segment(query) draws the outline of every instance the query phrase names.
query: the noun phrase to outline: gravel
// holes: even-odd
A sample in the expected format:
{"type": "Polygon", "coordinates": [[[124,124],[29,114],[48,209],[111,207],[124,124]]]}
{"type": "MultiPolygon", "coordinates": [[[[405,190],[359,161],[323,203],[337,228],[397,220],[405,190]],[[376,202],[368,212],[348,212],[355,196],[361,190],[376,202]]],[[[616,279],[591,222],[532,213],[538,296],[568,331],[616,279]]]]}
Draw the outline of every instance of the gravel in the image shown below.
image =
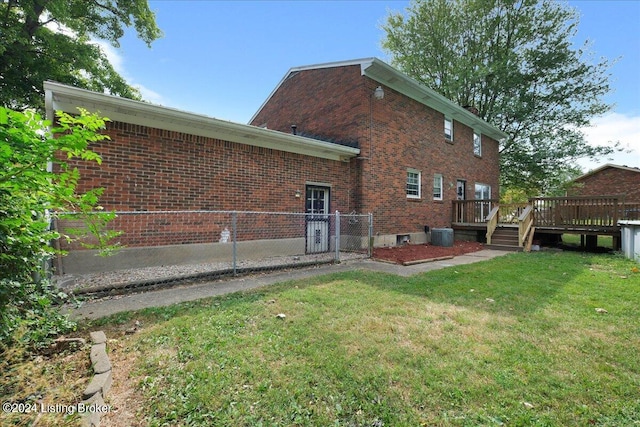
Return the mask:
{"type": "MultiPolygon", "coordinates": [[[[156,266],[152,267],[127,269],[98,273],[78,275],[67,274],[60,276],[54,276],[53,281],[63,292],[74,292],[107,287],[124,287],[133,283],[156,281],[163,281],[171,279],[186,278],[211,273],[228,271],[233,268],[232,262],[210,263],[156,266]]],[[[238,262],[236,268],[243,271],[254,269],[259,270],[272,269],[293,268],[297,265],[304,266],[315,263],[323,263],[332,262],[334,258],[334,253],[325,253],[321,254],[279,257],[256,260],[244,260],[238,262]]],[[[365,254],[347,252],[340,254],[340,260],[347,260],[363,258],[365,254]]]]}

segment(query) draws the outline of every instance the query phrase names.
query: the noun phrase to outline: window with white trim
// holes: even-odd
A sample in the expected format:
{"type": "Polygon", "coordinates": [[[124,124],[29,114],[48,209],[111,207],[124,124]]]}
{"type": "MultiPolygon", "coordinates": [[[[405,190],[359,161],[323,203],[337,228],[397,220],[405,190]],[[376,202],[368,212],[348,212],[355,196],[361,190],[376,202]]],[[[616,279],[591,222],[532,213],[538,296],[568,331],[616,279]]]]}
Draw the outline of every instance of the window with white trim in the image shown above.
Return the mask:
{"type": "Polygon", "coordinates": [[[444,121],[444,135],[446,140],[449,141],[453,141],[453,122],[451,118],[445,116],[444,121]]]}
{"type": "Polygon", "coordinates": [[[421,197],[421,175],[420,171],[413,169],[407,169],[406,188],[406,194],[407,198],[417,199],[421,197]]]}
{"type": "Polygon", "coordinates": [[[473,132],[473,147],[474,155],[479,156],[483,155],[482,154],[482,145],[481,134],[477,132],[473,132]]]}
{"type": "Polygon", "coordinates": [[[436,200],[443,200],[443,178],[442,174],[435,174],[434,176],[433,189],[433,199],[436,200]]]}

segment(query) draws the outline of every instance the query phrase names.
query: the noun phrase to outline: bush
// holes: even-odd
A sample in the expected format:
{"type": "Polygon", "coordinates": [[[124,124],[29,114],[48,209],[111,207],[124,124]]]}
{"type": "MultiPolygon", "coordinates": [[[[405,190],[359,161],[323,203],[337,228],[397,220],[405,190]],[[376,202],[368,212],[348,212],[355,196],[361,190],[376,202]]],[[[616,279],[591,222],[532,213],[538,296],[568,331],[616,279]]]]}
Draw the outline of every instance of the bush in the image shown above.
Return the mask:
{"type": "Polygon", "coordinates": [[[86,213],[98,208],[96,194],[100,194],[100,189],[95,189],[87,194],[75,194],[80,173],[58,157],[77,158],[100,163],[100,156],[88,149],[90,143],[109,138],[99,133],[105,126],[105,119],[81,110],[77,116],[57,112],[57,126],[49,130],[49,123],[33,112],[19,112],[0,107],[0,219],[0,351],[17,342],[32,347],[44,346],[53,337],[73,328],[74,324],[61,314],[54,303],[66,300],[66,295],[53,288],[47,277],[46,264],[56,252],[49,242],[60,237],[58,233],[50,228],[51,221],[58,211],[80,211],[86,213]],[[54,163],[59,171],[53,172],[54,163]]]}

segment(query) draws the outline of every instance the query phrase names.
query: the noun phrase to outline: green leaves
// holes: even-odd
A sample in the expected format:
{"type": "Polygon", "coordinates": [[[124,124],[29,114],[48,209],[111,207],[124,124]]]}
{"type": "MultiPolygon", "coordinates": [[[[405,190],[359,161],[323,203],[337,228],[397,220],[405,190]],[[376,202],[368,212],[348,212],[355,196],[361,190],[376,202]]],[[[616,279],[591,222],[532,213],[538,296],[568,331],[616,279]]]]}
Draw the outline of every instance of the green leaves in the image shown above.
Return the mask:
{"type": "MultiPolygon", "coordinates": [[[[51,305],[59,295],[46,281],[45,264],[56,252],[50,242],[61,236],[49,226],[57,211],[78,210],[88,215],[95,210],[101,190],[95,189],[85,194],[76,194],[79,172],[68,167],[63,158],[77,158],[100,163],[99,155],[89,149],[89,144],[107,140],[107,136],[100,134],[107,120],[80,110],[77,116],[61,113],[57,114],[57,127],[49,131],[49,123],[31,111],[22,113],[0,107],[0,200],[0,349],[14,339],[24,339],[34,346],[59,331],[67,322],[51,305]],[[22,338],[15,337],[16,332],[22,334],[22,338]]],[[[98,233],[98,246],[110,250],[115,249],[108,244],[109,239],[116,236],[116,232],[102,232],[106,223],[114,216],[109,213],[100,212],[94,215],[88,231],[98,233]]]]}
{"type": "Polygon", "coordinates": [[[155,17],[146,0],[100,0],[96,1],[76,0],[15,0],[0,2],[0,32],[2,40],[0,50],[0,105],[22,110],[30,107],[43,111],[44,103],[42,84],[47,79],[100,92],[107,90],[112,94],[128,98],[140,99],[139,91],[129,86],[115,70],[97,44],[91,42],[92,38],[105,40],[117,47],[126,27],[133,26],[141,39],[148,45],[162,35],[155,22],[155,17]]]}
{"type": "Polygon", "coordinates": [[[411,76],[460,105],[471,105],[477,108],[482,118],[507,133],[510,137],[500,145],[502,185],[507,188],[518,188],[537,195],[550,194],[558,190],[563,180],[575,173],[577,159],[607,155],[616,149],[609,146],[594,147],[588,144],[579,129],[589,124],[592,118],[602,114],[611,108],[602,99],[609,91],[608,77],[609,61],[603,60],[593,64],[585,46],[578,49],[572,47],[579,19],[576,11],[562,3],[550,0],[455,0],[414,0],[404,14],[391,14],[383,26],[386,33],[383,46],[392,56],[392,63],[411,76]]]}

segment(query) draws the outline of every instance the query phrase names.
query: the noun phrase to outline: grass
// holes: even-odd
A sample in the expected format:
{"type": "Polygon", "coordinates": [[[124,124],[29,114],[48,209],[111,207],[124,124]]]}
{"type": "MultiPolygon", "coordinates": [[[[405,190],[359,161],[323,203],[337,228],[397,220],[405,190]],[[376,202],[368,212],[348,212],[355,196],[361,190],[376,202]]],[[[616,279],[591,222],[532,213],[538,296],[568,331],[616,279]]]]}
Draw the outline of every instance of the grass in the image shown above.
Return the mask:
{"type": "MultiPolygon", "coordinates": [[[[581,234],[570,234],[566,233],[562,235],[562,240],[564,244],[571,245],[578,247],[581,245],[581,234]]],[[[597,236],[597,245],[601,247],[610,249],[614,249],[613,244],[613,236],[599,235],[601,236],[597,236]]]]}
{"type": "Polygon", "coordinates": [[[453,267],[409,278],[366,272],[342,273],[278,285],[256,291],[114,316],[89,326],[108,330],[139,320],[144,325],[141,332],[119,338],[117,350],[109,353],[116,370],[122,358],[135,360],[129,381],[141,399],[138,420],[142,425],[351,426],[621,426],[640,425],[640,312],[640,275],[637,264],[618,256],[539,252],[512,254],[482,263],[453,267]]]}
{"type": "Polygon", "coordinates": [[[93,371],[88,357],[89,345],[71,350],[67,349],[54,355],[30,355],[22,348],[14,348],[0,355],[0,401],[3,405],[3,409],[0,413],[0,426],[80,426],[80,415],[71,411],[79,402],[82,393],[89,381],[93,371]],[[45,408],[56,408],[57,404],[59,409],[42,409],[45,408]],[[4,404],[11,405],[6,408],[4,404]]]}

